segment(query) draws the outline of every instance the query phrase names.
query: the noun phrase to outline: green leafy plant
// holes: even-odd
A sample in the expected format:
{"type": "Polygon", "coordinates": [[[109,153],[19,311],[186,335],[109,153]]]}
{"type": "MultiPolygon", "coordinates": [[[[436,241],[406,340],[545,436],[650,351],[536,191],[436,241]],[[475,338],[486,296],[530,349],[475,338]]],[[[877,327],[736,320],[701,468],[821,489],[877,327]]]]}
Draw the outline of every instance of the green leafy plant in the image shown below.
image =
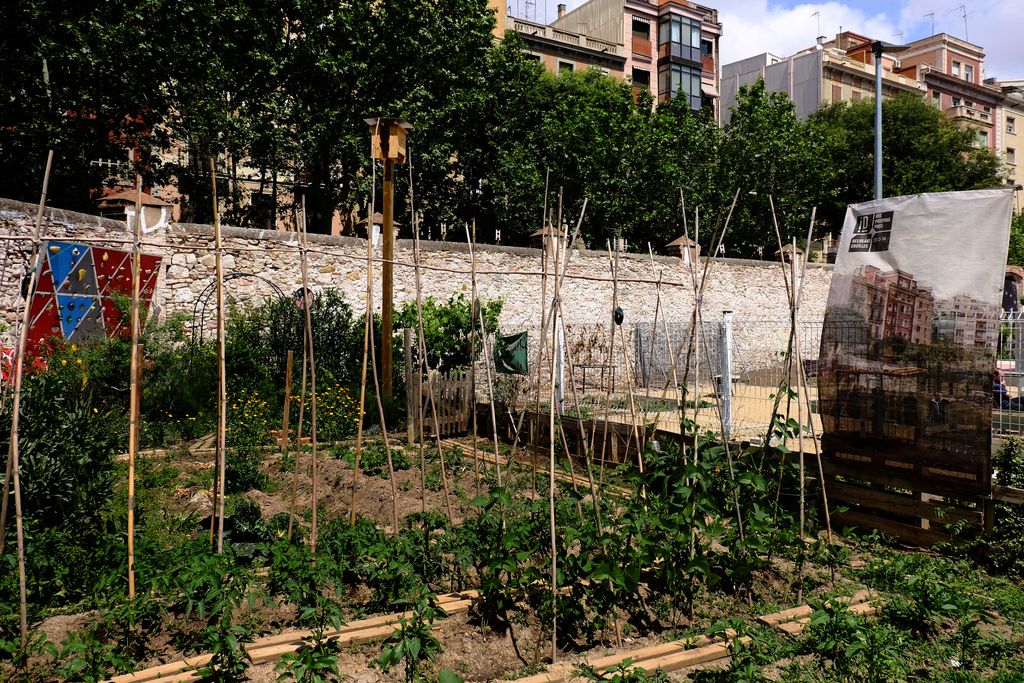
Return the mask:
{"type": "Polygon", "coordinates": [[[420,679],[421,666],[424,662],[433,661],[442,650],[441,644],[432,632],[432,626],[436,618],[447,616],[444,610],[436,603],[436,599],[422,586],[411,603],[411,616],[400,618],[399,625],[376,660],[382,670],[387,671],[396,666],[404,663],[406,683],[413,683],[420,679]]]}

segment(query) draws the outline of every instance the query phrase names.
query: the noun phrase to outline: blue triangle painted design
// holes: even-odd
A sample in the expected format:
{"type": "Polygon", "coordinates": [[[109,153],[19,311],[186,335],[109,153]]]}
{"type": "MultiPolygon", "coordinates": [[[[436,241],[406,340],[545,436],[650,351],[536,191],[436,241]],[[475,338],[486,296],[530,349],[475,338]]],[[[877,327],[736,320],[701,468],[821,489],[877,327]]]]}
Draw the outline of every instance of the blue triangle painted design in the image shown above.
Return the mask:
{"type": "Polygon", "coordinates": [[[55,291],[60,291],[68,277],[84,256],[89,247],[79,244],[57,241],[50,241],[47,246],[47,253],[53,278],[55,291]],[[55,254],[54,248],[58,249],[55,254]]]}
{"type": "Polygon", "coordinates": [[[65,338],[69,338],[82,320],[97,301],[97,297],[66,294],[56,294],[62,334],[65,338]]]}

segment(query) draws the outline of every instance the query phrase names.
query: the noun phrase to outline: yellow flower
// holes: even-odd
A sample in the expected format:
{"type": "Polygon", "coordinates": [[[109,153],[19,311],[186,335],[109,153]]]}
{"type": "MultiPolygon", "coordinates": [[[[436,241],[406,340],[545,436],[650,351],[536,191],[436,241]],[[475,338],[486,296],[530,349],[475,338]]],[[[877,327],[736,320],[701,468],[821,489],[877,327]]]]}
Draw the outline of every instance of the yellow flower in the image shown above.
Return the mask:
{"type": "Polygon", "coordinates": [[[62,366],[66,366],[67,364],[67,360],[65,359],[61,359],[61,364],[62,366]]]}
{"type": "Polygon", "coordinates": [[[75,360],[76,364],[76,365],[81,366],[82,364],[82,362],[80,358],[75,360]]]}
{"type": "Polygon", "coordinates": [[[70,348],[70,351],[73,353],[77,352],[78,348],[76,344],[72,344],[70,348]]]}

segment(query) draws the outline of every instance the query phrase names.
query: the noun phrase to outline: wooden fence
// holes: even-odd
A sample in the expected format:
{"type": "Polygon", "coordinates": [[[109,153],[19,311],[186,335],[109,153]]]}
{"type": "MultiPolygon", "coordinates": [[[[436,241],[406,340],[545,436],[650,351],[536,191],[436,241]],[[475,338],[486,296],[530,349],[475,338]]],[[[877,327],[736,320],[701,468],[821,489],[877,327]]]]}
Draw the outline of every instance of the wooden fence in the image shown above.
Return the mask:
{"type": "MultiPolygon", "coordinates": [[[[425,435],[432,436],[436,432],[441,438],[468,433],[470,426],[471,407],[474,400],[473,389],[468,372],[463,370],[445,373],[431,372],[436,410],[436,415],[432,410],[429,387],[430,383],[423,381],[419,382],[419,410],[415,419],[418,426],[417,431],[420,438],[425,435]]],[[[412,393],[417,393],[413,388],[412,393]]]]}

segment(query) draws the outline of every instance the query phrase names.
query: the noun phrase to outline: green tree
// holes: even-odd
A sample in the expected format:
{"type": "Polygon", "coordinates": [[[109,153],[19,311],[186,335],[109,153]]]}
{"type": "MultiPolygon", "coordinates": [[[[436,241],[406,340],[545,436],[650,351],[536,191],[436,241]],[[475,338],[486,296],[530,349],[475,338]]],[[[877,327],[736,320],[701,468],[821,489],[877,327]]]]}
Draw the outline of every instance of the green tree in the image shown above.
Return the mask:
{"type": "Polygon", "coordinates": [[[767,196],[772,197],[784,243],[792,238],[805,239],[812,207],[821,205],[835,193],[836,173],[830,160],[833,154],[829,138],[818,129],[797,120],[794,105],[784,93],[767,93],[763,79],[754,84],[740,89],[730,122],[724,129],[720,151],[717,176],[720,187],[731,196],[738,188],[740,196],[725,242],[729,255],[770,257],[778,248],[773,226],[767,196]]]}
{"type": "MultiPolygon", "coordinates": [[[[971,126],[964,127],[947,117],[919,96],[907,94],[883,100],[883,188],[885,196],[898,196],[926,192],[955,191],[992,187],[1003,182],[999,160],[985,148],[976,147],[977,133],[971,126]]],[[[839,192],[831,203],[823,207],[826,220],[834,226],[841,225],[847,204],[871,200],[874,194],[874,99],[850,103],[838,103],[822,108],[810,120],[811,127],[830,139],[839,192]]]]}
{"type": "Polygon", "coordinates": [[[1009,247],[1007,263],[1013,265],[1024,266],[1024,212],[1016,212],[1011,221],[1009,247]]]}

